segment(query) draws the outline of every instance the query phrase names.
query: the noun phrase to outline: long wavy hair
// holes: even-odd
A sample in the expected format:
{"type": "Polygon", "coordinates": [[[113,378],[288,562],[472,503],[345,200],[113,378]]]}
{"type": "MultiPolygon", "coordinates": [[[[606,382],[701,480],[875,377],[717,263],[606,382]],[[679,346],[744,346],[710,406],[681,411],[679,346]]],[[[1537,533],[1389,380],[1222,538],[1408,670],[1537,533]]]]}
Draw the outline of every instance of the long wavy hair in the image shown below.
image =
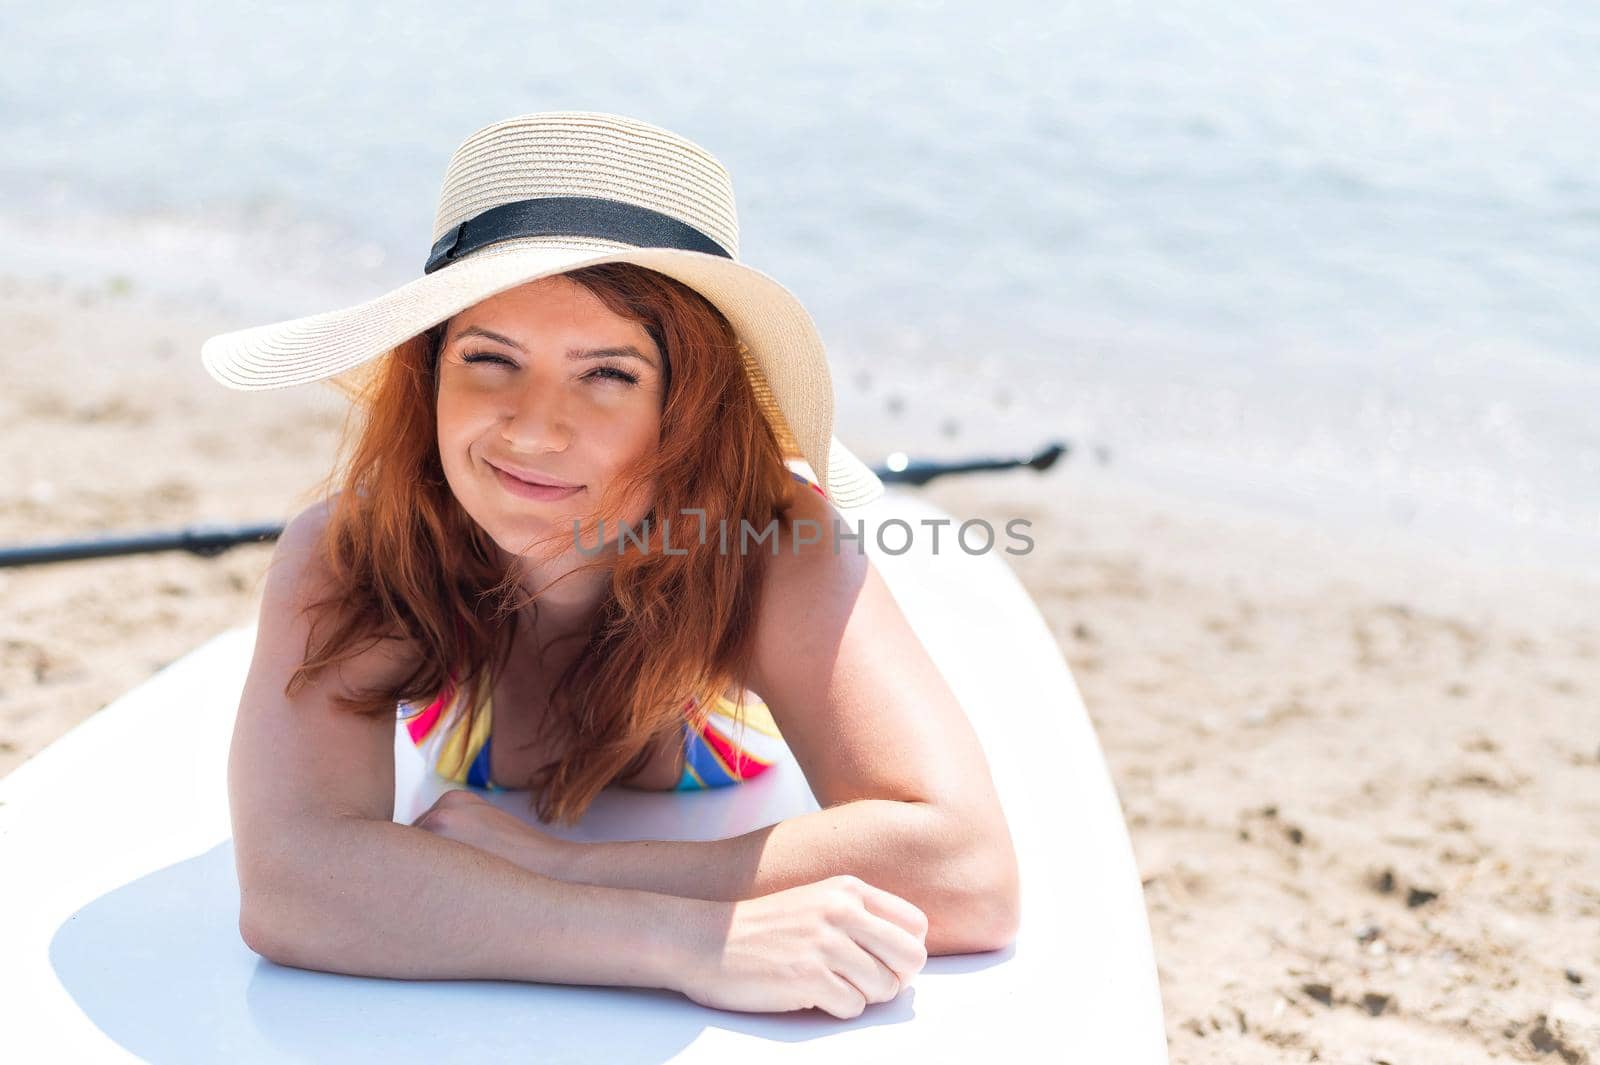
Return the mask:
{"type": "MultiPolygon", "coordinates": [[[[656,742],[675,737],[686,719],[700,727],[717,695],[733,689],[740,723],[753,652],[752,631],[768,557],[767,550],[722,550],[717,535],[689,536],[677,520],[666,552],[657,515],[673,518],[694,507],[704,511],[704,528],[782,525],[795,488],[775,426],[764,415],[746,371],[758,374],[725,317],[694,289],[657,272],[625,262],[579,268],[562,275],[592,291],[611,311],[646,328],[665,358],[668,370],[658,446],[621,471],[594,513],[614,529],[621,504],[643,485],[655,488],[643,550],[603,551],[578,569],[610,568],[609,588],[584,645],[556,681],[535,742],[559,752],[526,781],[532,807],[545,822],[575,823],[606,784],[641,770],[656,742]]],[[[522,557],[505,564],[490,537],[464,510],[447,484],[437,447],[435,403],[443,322],[376,359],[360,381],[333,468],[318,490],[330,507],[319,548],[332,582],[327,596],[314,604],[305,657],[287,684],[290,696],[321,673],[389,638],[402,638],[421,651],[410,674],[393,686],[334,696],[339,708],[364,715],[395,715],[398,703],[424,704],[449,687],[475,680],[491,685],[505,667],[526,607],[536,620],[540,592],[526,589],[522,557]]],[[[476,716],[482,700],[471,698],[464,711],[476,716]]]]}

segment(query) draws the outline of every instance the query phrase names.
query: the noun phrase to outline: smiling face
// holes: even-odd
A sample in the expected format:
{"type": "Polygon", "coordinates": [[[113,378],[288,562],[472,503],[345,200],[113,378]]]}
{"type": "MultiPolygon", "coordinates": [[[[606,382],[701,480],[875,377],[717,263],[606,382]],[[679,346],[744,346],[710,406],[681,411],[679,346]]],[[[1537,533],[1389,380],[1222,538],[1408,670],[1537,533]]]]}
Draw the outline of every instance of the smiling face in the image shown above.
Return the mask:
{"type": "MultiPolygon", "coordinates": [[[[457,314],[447,324],[438,364],[437,435],[442,468],[451,490],[468,514],[509,554],[525,555],[536,540],[561,536],[564,557],[573,558],[572,521],[593,516],[607,487],[622,469],[658,444],[665,379],[663,356],[644,326],[614,314],[593,292],[566,278],[555,275],[500,293],[457,314]]],[[[620,520],[637,524],[649,510],[653,494],[642,491],[627,501],[620,520]]],[[[585,535],[584,546],[593,548],[592,535],[585,535]]],[[[607,541],[616,539],[608,522],[607,541]]]]}

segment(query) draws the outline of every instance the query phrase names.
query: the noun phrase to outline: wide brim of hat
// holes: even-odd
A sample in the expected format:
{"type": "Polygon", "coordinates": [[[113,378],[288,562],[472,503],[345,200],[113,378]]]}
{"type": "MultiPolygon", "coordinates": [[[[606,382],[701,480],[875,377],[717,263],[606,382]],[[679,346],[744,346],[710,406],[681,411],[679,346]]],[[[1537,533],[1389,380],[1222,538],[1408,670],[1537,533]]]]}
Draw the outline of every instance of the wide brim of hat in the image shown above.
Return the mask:
{"type": "Polygon", "coordinates": [[[204,342],[200,356],[207,371],[220,383],[238,390],[263,390],[289,387],[346,375],[466,308],[520,284],[585,266],[628,261],[677,279],[705,296],[729,321],[754,365],[753,382],[782,442],[808,464],[831,501],[841,508],[859,507],[881,496],[885,489],[876,474],[833,435],[833,390],[824,345],[806,309],[782,284],[750,266],[719,256],[685,250],[626,246],[606,248],[543,237],[510,240],[483,249],[361,304],[300,318],[217,335],[204,342]]]}

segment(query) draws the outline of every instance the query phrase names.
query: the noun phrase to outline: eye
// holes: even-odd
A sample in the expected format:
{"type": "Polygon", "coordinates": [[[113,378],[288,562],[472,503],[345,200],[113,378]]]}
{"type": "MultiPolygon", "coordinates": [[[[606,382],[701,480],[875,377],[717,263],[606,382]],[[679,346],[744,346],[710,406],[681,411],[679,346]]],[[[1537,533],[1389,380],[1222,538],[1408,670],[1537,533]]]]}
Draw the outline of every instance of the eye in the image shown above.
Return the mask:
{"type": "Polygon", "coordinates": [[[603,375],[609,378],[630,384],[635,384],[639,381],[637,376],[626,371],[613,367],[599,367],[585,376],[594,377],[603,375]]]}
{"type": "Polygon", "coordinates": [[[461,362],[465,364],[484,363],[496,363],[508,366],[516,365],[509,359],[497,354],[486,352],[468,352],[461,355],[461,362]]]}

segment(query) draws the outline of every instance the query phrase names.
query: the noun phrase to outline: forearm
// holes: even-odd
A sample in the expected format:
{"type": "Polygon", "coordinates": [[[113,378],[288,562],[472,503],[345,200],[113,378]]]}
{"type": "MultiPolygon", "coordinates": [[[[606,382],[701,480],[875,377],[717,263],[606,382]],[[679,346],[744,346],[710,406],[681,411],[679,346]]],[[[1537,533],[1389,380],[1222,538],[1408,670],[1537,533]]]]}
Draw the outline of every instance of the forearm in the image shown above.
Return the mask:
{"type": "Polygon", "coordinates": [[[506,859],[409,825],[337,816],[302,823],[278,836],[295,857],[240,863],[241,929],[250,947],[282,964],[342,973],[412,979],[484,978],[584,984],[669,987],[681,934],[705,903],[640,890],[568,883],[524,869],[506,859]]]}
{"type": "Polygon", "coordinates": [[[802,815],[738,836],[712,841],[639,841],[587,843],[569,849],[557,876],[576,883],[636,889],[697,899],[730,901],[753,898],[842,874],[850,874],[916,904],[930,919],[926,947],[933,955],[993,949],[1006,932],[996,912],[1009,908],[996,887],[995,862],[956,841],[938,810],[926,804],[867,798],[802,815]]]}

